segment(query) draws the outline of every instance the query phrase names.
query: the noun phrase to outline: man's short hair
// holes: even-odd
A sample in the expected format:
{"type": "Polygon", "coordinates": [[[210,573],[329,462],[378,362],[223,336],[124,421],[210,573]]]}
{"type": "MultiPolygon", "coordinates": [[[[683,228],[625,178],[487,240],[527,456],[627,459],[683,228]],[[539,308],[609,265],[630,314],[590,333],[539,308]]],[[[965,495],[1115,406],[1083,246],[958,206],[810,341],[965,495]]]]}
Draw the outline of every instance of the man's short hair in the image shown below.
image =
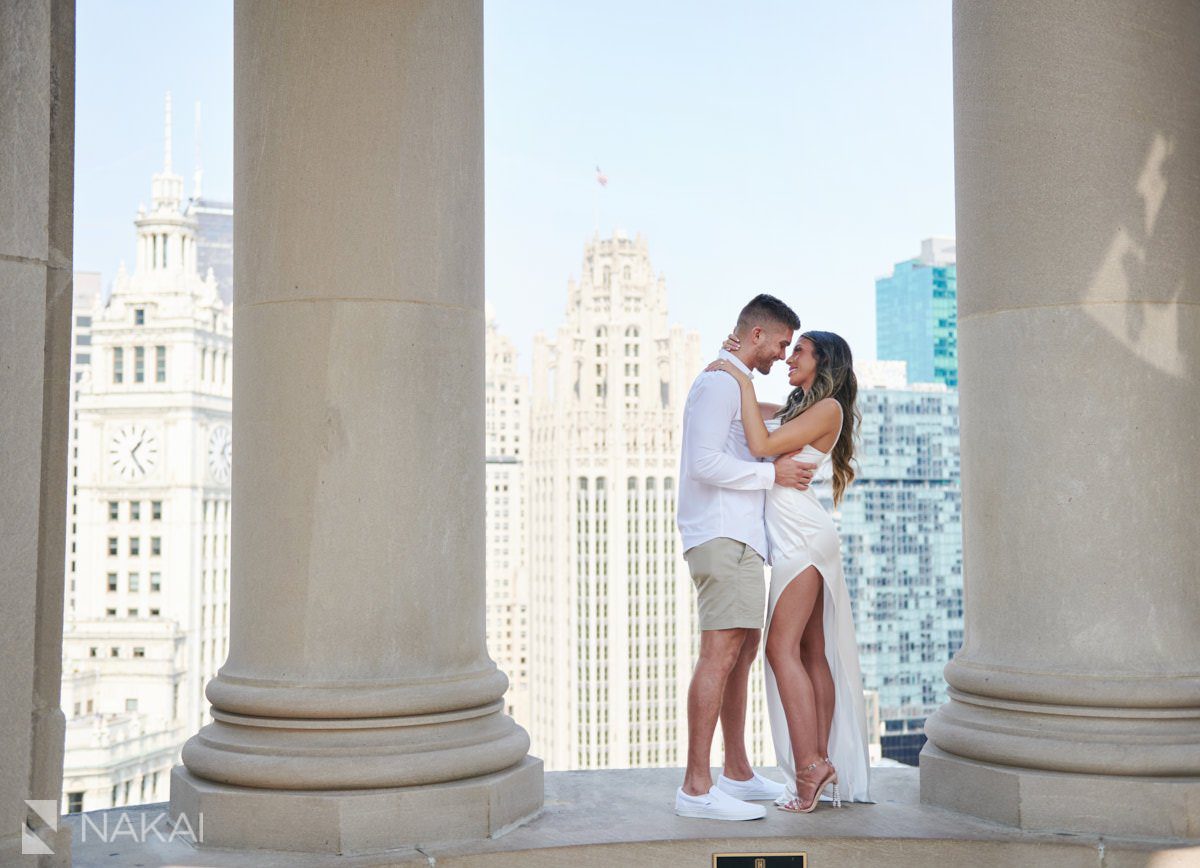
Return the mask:
{"type": "Polygon", "coordinates": [[[737,325],[739,331],[759,326],[764,328],[770,325],[782,325],[794,331],[801,329],[801,322],[797,314],[786,304],[777,298],[768,294],[760,294],[750,301],[739,314],[737,325]]]}

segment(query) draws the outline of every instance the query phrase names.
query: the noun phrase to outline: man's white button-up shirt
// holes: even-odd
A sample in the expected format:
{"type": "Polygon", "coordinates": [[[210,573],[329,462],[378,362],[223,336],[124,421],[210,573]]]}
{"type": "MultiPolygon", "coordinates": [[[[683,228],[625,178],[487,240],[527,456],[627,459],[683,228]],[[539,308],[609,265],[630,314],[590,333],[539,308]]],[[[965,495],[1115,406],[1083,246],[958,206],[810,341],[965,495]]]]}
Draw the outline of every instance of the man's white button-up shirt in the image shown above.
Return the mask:
{"type": "MultiPolygon", "coordinates": [[[[748,544],[766,559],[768,554],[764,517],[765,493],[775,482],[774,464],[759,462],[749,451],[741,418],[740,387],[734,378],[723,372],[700,372],[690,391],[684,409],[677,524],[681,533],[684,551],[718,537],[726,537],[748,544]]],[[[719,355],[750,375],[745,365],[730,353],[722,350],[719,355]]]]}

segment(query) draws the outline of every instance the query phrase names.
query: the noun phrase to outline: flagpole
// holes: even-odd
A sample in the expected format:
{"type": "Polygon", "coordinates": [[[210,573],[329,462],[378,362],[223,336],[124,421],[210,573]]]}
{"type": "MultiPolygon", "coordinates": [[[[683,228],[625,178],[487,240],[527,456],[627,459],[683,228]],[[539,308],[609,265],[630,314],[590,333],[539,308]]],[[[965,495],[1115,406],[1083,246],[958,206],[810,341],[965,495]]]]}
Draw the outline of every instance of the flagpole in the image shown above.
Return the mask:
{"type": "Polygon", "coordinates": [[[597,163],[596,168],[596,180],[598,189],[594,191],[594,230],[596,235],[599,236],[599,208],[601,193],[601,189],[606,189],[608,179],[597,163]]]}

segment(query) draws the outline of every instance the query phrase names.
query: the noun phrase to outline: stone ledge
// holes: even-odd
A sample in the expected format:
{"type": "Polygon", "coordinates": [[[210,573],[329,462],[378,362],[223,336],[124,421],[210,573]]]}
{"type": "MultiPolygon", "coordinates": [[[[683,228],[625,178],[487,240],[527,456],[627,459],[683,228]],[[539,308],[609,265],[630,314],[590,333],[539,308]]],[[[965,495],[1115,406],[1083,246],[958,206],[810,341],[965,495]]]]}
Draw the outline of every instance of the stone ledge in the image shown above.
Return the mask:
{"type": "MultiPolygon", "coordinates": [[[[1022,831],[920,802],[919,772],[914,768],[876,768],[872,770],[873,804],[849,804],[838,810],[824,804],[810,815],[790,815],[770,808],[766,820],[737,823],[683,819],[673,815],[673,797],[683,772],[675,768],[546,773],[544,810],[534,818],[494,839],[340,857],[268,851],[195,850],[186,842],[136,844],[125,838],[110,844],[80,840],[78,814],[66,821],[74,826],[74,864],[83,868],[174,865],[225,868],[324,868],[328,866],[470,866],[474,868],[569,865],[576,868],[622,865],[710,867],[712,853],[808,851],[813,865],[860,867],[912,865],[1020,864],[1024,866],[1087,866],[1163,868],[1200,864],[1200,843],[1119,840],[1102,836],[1022,831]]],[[[165,812],[166,804],[130,808],[134,811],[165,812]]]]}

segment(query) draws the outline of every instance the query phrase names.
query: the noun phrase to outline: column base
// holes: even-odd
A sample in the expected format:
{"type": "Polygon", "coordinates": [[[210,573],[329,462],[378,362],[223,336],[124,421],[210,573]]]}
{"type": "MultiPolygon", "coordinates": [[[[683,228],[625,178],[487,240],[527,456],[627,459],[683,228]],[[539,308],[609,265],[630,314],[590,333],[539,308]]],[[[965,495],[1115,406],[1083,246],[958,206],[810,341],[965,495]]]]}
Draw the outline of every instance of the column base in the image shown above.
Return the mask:
{"type": "Polygon", "coordinates": [[[0,838],[0,865],[24,868],[72,868],[72,830],[66,826],[60,817],[60,824],[58,830],[53,832],[43,828],[38,834],[39,840],[47,846],[51,852],[39,855],[32,850],[25,854],[21,834],[0,838]]]}
{"type": "Polygon", "coordinates": [[[973,760],[950,754],[927,742],[920,756],[920,801],[1021,829],[1043,831],[1089,833],[1106,835],[1200,840],[1200,778],[1143,777],[1040,771],[973,760]]]}
{"type": "Polygon", "coordinates": [[[475,778],[414,787],[354,790],[274,790],[226,785],[198,778],[180,764],[172,769],[170,811],[173,822],[182,814],[199,837],[202,817],[202,847],[281,850],[320,853],[349,854],[495,837],[512,825],[535,815],[543,805],[543,762],[537,758],[528,756],[508,769],[475,778]]]}

